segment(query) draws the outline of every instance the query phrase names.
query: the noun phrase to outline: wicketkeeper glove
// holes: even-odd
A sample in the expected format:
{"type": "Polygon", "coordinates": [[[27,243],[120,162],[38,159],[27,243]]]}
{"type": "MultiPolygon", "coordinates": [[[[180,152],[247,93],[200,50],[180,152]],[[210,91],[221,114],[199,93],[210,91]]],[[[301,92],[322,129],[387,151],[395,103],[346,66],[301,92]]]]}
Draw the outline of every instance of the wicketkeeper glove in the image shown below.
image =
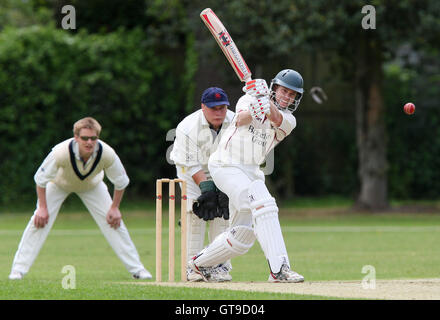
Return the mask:
{"type": "Polygon", "coordinates": [[[212,220],[216,217],[217,213],[217,189],[213,181],[202,181],[199,185],[202,193],[193,204],[192,210],[197,216],[205,221],[212,220]]]}
{"type": "Polygon", "coordinates": [[[228,196],[224,193],[220,191],[219,190],[217,195],[218,197],[218,217],[222,217],[226,220],[230,219],[229,218],[229,200],[228,196]]]}

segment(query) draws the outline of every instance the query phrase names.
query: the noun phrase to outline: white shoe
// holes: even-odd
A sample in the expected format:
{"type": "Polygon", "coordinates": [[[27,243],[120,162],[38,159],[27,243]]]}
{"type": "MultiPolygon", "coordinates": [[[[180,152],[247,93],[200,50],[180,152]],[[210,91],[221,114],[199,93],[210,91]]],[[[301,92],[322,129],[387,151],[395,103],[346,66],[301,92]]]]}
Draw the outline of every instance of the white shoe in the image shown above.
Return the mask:
{"type": "Polygon", "coordinates": [[[192,271],[201,276],[203,281],[207,282],[211,282],[209,280],[211,276],[211,272],[212,268],[200,267],[196,266],[195,262],[194,261],[196,257],[192,258],[188,261],[187,269],[188,268],[192,270],[192,271]]]}
{"type": "Polygon", "coordinates": [[[152,275],[145,269],[143,269],[132,275],[133,278],[136,279],[142,279],[140,280],[147,279],[152,279],[152,275]]]}
{"type": "Polygon", "coordinates": [[[187,281],[192,282],[196,282],[203,281],[203,277],[198,273],[197,273],[190,268],[187,268],[187,281]]]}
{"type": "Polygon", "coordinates": [[[9,274],[9,279],[12,280],[22,280],[24,276],[21,272],[15,271],[11,271],[10,276],[9,274]]]}
{"type": "Polygon", "coordinates": [[[229,274],[230,268],[223,264],[218,265],[214,267],[198,267],[195,263],[194,258],[188,261],[188,266],[186,266],[201,277],[203,281],[208,282],[218,282],[231,281],[232,279],[231,275],[229,274]]]}
{"type": "Polygon", "coordinates": [[[224,264],[221,264],[211,270],[210,281],[211,282],[222,282],[231,281],[232,277],[229,272],[230,272],[231,268],[224,264]]]}
{"type": "Polygon", "coordinates": [[[301,275],[291,270],[289,266],[287,264],[283,264],[279,272],[275,274],[271,272],[267,281],[276,283],[278,282],[289,283],[295,283],[304,282],[304,277],[301,275]]]}

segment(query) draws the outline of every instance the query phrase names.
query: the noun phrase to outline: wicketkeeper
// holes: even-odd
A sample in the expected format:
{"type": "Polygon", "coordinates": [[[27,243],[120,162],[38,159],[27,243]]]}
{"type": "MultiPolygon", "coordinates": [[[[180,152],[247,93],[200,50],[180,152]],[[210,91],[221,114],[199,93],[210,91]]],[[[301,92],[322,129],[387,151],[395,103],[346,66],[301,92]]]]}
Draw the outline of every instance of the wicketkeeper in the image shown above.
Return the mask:
{"type": "Polygon", "coordinates": [[[137,251],[121,218],[119,207],[125,189],[129,183],[129,179],[121,162],[115,151],[103,141],[98,139],[102,128],[94,118],[88,117],[75,122],[73,129],[74,137],[57,144],[48,155],[38,169],[34,177],[36,185],[38,199],[35,211],[24,232],[13,262],[9,280],[21,280],[32,265],[45,241],[53,225],[62,204],[71,193],[76,193],[88,209],[115,253],[135,279],[152,279],[151,275],[145,268],[141,262],[137,251]],[[103,181],[104,173],[114,185],[113,200],[110,195],[107,186],[103,181]]]}
{"type": "Polygon", "coordinates": [[[278,206],[265,185],[264,175],[259,166],[264,162],[267,154],[295,128],[296,120],[292,113],[299,105],[303,92],[303,79],[299,73],[290,69],[279,71],[268,88],[265,80],[259,79],[247,82],[243,89],[246,94],[240,98],[236,106],[236,115],[231,125],[222,136],[218,147],[209,159],[208,167],[215,185],[229,197],[230,205],[230,229],[217,236],[213,242],[191,259],[188,264],[191,269],[203,277],[208,282],[212,276],[213,267],[234,257],[245,254],[258,239],[269,265],[269,282],[302,282],[305,278],[292,270],[289,260],[278,217],[278,206]]]}
{"type": "MultiPolygon", "coordinates": [[[[229,126],[235,114],[227,108],[230,104],[227,96],[223,89],[215,87],[210,87],[203,92],[201,100],[201,108],[188,116],[179,123],[176,130],[176,137],[170,157],[175,163],[178,177],[187,182],[188,209],[187,220],[187,241],[188,259],[203,249],[207,222],[209,221],[208,239],[210,243],[218,235],[224,232],[229,227],[229,201],[227,196],[216,187],[208,170],[208,158],[216,150],[218,143],[224,132],[229,126]]],[[[232,267],[229,261],[225,260],[213,267],[211,282],[231,281],[231,277],[229,273],[232,267]]],[[[186,277],[190,281],[201,281],[202,277],[188,268],[186,277]]]]}

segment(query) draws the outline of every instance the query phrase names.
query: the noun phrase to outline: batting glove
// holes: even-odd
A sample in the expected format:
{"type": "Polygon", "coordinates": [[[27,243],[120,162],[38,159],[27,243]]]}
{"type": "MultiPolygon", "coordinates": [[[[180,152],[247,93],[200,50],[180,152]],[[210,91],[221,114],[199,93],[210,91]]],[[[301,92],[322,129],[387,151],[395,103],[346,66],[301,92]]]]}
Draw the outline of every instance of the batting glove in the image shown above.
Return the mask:
{"type": "Polygon", "coordinates": [[[269,90],[266,81],[263,79],[256,79],[246,82],[246,83],[242,90],[247,94],[248,94],[254,97],[262,96],[267,95],[269,94],[269,90]]]}
{"type": "Polygon", "coordinates": [[[265,121],[263,120],[267,117],[265,116],[270,114],[270,102],[268,97],[266,96],[261,96],[263,97],[258,97],[255,102],[253,102],[249,105],[249,109],[250,113],[253,118],[254,119],[260,122],[265,121]]]}

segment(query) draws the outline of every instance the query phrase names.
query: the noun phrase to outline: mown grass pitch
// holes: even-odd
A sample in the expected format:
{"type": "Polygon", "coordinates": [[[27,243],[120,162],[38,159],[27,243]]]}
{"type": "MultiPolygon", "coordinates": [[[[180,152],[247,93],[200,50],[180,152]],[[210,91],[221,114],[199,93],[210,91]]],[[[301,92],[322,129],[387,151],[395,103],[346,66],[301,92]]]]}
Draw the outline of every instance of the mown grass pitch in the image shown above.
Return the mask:
{"type": "MultiPolygon", "coordinates": [[[[307,281],[340,280],[352,280],[361,282],[366,275],[361,272],[364,265],[374,266],[377,279],[406,279],[439,278],[438,268],[440,261],[440,214],[382,214],[366,215],[342,214],[345,209],[332,208],[330,216],[325,209],[306,208],[281,209],[280,218],[289,255],[295,270],[304,275],[307,281]]],[[[127,299],[208,300],[222,299],[229,300],[245,300],[272,299],[277,300],[300,299],[327,299],[327,297],[286,294],[190,288],[177,288],[128,285],[122,282],[135,282],[113,252],[89,214],[84,209],[76,212],[60,212],[53,229],[31,270],[22,281],[8,281],[11,264],[23,231],[32,213],[0,213],[0,299],[30,299],[123,300],[127,299]],[[76,279],[75,289],[64,289],[62,285],[63,278],[67,275],[61,271],[66,264],[74,267],[76,279]]],[[[154,211],[150,209],[123,210],[124,220],[146,268],[154,275],[155,256],[154,211]]],[[[267,281],[268,267],[258,243],[246,255],[233,259],[232,281],[267,281]]],[[[163,279],[167,279],[167,240],[165,219],[163,235],[163,279]]],[[[176,258],[176,279],[179,279],[179,259],[176,258]]]]}

